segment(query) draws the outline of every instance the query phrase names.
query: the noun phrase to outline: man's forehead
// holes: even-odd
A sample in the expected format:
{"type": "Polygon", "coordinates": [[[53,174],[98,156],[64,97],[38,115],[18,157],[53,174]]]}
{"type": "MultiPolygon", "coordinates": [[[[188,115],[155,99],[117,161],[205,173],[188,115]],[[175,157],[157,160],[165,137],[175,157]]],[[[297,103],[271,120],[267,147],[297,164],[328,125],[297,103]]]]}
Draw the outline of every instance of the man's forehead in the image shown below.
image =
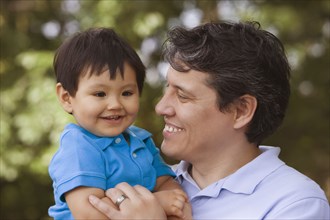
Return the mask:
{"type": "Polygon", "coordinates": [[[186,72],[180,72],[170,67],[168,70],[166,78],[168,83],[172,85],[172,86],[179,87],[186,90],[196,90],[196,86],[203,86],[203,85],[207,86],[207,80],[208,74],[198,71],[194,70],[190,70],[186,72]]]}

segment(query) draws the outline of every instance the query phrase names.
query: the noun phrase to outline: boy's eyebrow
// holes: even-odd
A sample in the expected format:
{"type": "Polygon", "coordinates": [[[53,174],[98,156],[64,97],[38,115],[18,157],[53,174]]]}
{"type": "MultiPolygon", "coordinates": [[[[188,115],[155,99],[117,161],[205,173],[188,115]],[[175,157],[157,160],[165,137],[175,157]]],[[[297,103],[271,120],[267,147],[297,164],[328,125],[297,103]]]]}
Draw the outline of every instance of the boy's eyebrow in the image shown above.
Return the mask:
{"type": "Polygon", "coordinates": [[[137,83],[127,83],[129,84],[126,84],[122,87],[138,87],[137,83]]]}
{"type": "MultiPolygon", "coordinates": [[[[97,82],[99,83],[95,83],[90,86],[92,87],[107,87],[110,85],[106,83],[97,82]]],[[[138,87],[137,83],[127,83],[128,84],[125,84],[121,87],[138,87]]]]}

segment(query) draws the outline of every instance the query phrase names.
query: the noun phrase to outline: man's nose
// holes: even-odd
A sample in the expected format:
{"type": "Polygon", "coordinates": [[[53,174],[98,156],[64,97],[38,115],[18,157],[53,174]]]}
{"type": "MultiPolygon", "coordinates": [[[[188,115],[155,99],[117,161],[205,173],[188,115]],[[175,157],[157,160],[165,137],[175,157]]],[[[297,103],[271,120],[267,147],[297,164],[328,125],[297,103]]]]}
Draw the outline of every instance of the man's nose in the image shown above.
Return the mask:
{"type": "Polygon", "coordinates": [[[174,109],[171,104],[171,97],[165,93],[156,105],[155,108],[156,113],[159,115],[165,115],[169,116],[173,114],[174,113],[174,109]]]}

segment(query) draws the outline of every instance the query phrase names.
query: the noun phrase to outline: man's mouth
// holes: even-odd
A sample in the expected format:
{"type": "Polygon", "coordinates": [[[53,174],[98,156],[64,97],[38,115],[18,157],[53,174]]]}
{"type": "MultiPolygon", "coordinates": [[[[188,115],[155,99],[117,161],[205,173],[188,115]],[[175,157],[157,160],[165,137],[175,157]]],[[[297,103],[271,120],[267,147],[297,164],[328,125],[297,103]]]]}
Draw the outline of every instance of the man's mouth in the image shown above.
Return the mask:
{"type": "Polygon", "coordinates": [[[180,132],[184,129],[182,129],[168,125],[166,124],[164,128],[164,130],[165,132],[174,133],[180,132]]]}

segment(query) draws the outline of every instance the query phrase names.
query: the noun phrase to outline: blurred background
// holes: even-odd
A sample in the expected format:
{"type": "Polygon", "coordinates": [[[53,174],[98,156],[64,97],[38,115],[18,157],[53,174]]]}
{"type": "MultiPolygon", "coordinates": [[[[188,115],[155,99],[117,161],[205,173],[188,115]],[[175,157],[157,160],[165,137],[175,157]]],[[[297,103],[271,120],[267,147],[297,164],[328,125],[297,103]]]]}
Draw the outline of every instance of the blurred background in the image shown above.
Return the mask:
{"type": "MultiPolygon", "coordinates": [[[[315,180],[323,189],[330,199],[329,156],[329,97],[330,55],[329,51],[330,29],[330,0],[268,0],[104,0],[1,0],[0,27],[1,53],[0,66],[1,88],[1,116],[0,133],[1,141],[0,174],[0,219],[48,219],[47,210],[53,203],[52,184],[48,175],[47,167],[53,154],[57,148],[59,135],[65,124],[73,119],[62,110],[55,96],[55,83],[52,63],[54,52],[63,40],[74,33],[92,27],[112,27],[136,49],[147,67],[147,79],[142,99],[140,114],[136,124],[151,131],[154,135],[156,144],[161,144],[163,123],[161,118],[155,115],[154,108],[162,93],[165,70],[167,66],[161,59],[161,46],[166,36],[166,31],[176,25],[192,27],[207,21],[230,20],[234,21],[245,20],[255,20],[260,22],[263,28],[278,36],[285,45],[289,61],[292,67],[292,94],[289,107],[285,121],[276,134],[263,143],[282,147],[281,157],[286,163],[315,180]]],[[[178,162],[165,158],[168,163],[173,164],[178,162]]]]}

